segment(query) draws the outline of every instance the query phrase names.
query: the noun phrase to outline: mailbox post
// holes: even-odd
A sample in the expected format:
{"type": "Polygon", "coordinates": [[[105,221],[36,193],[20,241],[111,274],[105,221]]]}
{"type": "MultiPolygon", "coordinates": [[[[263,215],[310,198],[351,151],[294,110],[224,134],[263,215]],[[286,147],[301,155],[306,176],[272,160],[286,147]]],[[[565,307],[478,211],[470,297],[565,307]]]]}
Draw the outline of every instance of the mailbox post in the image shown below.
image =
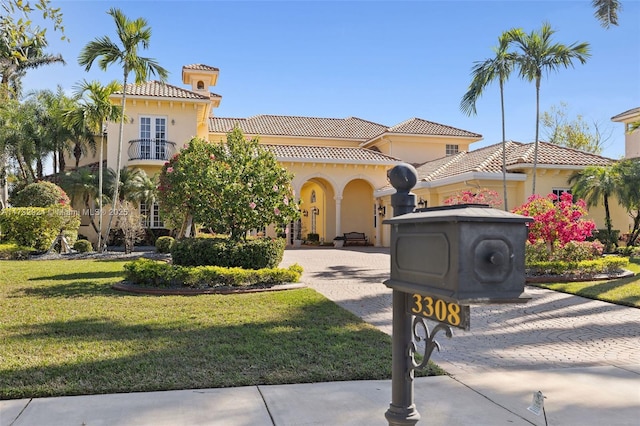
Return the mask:
{"type": "Polygon", "coordinates": [[[420,418],[413,399],[414,370],[425,367],[433,350],[440,346],[433,338],[438,331],[445,331],[448,337],[452,337],[451,327],[470,329],[470,304],[523,303],[531,299],[525,293],[524,251],[527,232],[526,223],[534,219],[481,205],[442,206],[415,211],[415,196],[409,192],[417,180],[417,174],[413,166],[401,164],[393,168],[388,175],[390,183],[398,192],[391,197],[395,217],[382,223],[391,225],[390,256],[391,260],[390,277],[384,284],[393,289],[392,374],[392,401],[385,415],[391,426],[415,425],[420,418]],[[422,340],[425,344],[421,363],[416,363],[414,357],[422,340]],[[425,318],[439,322],[430,333],[425,318]]]}

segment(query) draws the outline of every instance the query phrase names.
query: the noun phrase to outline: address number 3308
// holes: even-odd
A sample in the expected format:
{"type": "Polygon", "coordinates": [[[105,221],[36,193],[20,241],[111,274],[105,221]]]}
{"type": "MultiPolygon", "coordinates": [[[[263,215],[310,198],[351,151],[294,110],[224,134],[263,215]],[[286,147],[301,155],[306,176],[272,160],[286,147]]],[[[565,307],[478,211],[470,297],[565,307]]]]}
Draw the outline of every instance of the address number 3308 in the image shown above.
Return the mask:
{"type": "Polygon", "coordinates": [[[418,294],[410,294],[410,313],[417,316],[420,316],[439,321],[457,327],[468,329],[468,306],[460,306],[459,304],[445,301],[434,297],[418,294]]]}

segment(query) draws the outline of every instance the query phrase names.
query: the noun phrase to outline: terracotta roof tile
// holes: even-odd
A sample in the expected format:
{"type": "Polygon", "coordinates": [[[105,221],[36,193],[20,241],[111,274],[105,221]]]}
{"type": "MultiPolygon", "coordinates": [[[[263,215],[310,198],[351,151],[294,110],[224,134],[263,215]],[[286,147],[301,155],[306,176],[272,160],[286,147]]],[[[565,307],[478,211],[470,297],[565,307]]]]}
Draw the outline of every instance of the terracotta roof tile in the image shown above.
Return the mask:
{"type": "MultiPolygon", "coordinates": [[[[452,156],[440,158],[423,164],[417,167],[419,181],[432,181],[470,172],[500,173],[502,169],[502,143],[489,146],[468,152],[460,152],[452,156]]],[[[589,166],[606,166],[612,164],[614,160],[594,154],[589,153],[544,142],[539,142],[538,166],[573,166],[577,168],[589,166]]],[[[509,140],[505,145],[507,169],[517,169],[519,164],[533,164],[534,148],[534,143],[525,144],[509,140]]]]}
{"type": "Polygon", "coordinates": [[[189,64],[191,65],[187,65],[183,66],[183,69],[187,69],[205,71],[219,71],[219,68],[214,67],[203,64],[189,64]]]}
{"type": "Polygon", "coordinates": [[[322,138],[353,139],[365,142],[385,133],[398,133],[428,135],[439,135],[480,138],[482,135],[416,118],[413,118],[390,128],[380,124],[354,117],[349,117],[344,119],[269,115],[258,115],[244,119],[233,119],[221,117],[211,117],[209,123],[210,132],[222,133],[230,131],[236,122],[244,132],[250,134],[277,136],[315,137],[322,138]]]}
{"type": "Polygon", "coordinates": [[[344,147],[308,146],[280,145],[271,145],[265,144],[264,146],[271,150],[280,161],[298,161],[335,162],[364,163],[369,164],[383,164],[387,165],[400,163],[400,160],[366,148],[344,147]]]}
{"type": "Polygon", "coordinates": [[[389,127],[388,132],[393,133],[418,134],[423,135],[436,135],[449,136],[468,137],[481,138],[482,135],[453,127],[433,122],[418,118],[412,118],[390,128],[389,127]]]}
{"type": "MultiPolygon", "coordinates": [[[[160,97],[182,99],[205,100],[209,100],[209,97],[169,84],[153,80],[140,84],[130,83],[132,84],[127,84],[125,88],[127,95],[136,96],[141,96],[160,97]]],[[[113,93],[122,95],[122,91],[118,91],[113,93]]]]}

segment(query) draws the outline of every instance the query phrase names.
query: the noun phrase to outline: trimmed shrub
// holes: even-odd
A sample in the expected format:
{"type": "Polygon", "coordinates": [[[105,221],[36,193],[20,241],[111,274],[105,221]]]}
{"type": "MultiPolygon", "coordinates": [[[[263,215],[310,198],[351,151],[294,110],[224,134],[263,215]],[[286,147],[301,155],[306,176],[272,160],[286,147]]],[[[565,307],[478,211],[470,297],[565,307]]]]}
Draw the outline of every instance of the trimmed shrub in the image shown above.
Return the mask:
{"type": "Polygon", "coordinates": [[[202,266],[192,267],[171,265],[165,262],[156,261],[149,259],[141,258],[124,265],[125,273],[125,279],[135,284],[156,287],[178,287],[203,288],[228,287],[238,287],[264,284],[268,286],[292,282],[298,282],[303,268],[296,264],[286,269],[280,268],[268,268],[255,270],[238,268],[239,267],[228,268],[216,266],[202,266]]]}
{"type": "Polygon", "coordinates": [[[177,265],[190,266],[206,266],[237,267],[247,269],[275,268],[282,260],[286,241],[282,239],[272,239],[266,238],[250,239],[245,242],[234,242],[226,238],[215,237],[217,238],[189,238],[175,241],[171,249],[173,263],[177,265]]]}
{"type": "Polygon", "coordinates": [[[562,246],[557,241],[553,243],[553,250],[548,251],[547,242],[538,239],[535,243],[526,242],[525,251],[525,263],[528,265],[535,262],[552,262],[556,261],[567,262],[577,262],[587,260],[595,260],[602,256],[604,247],[602,243],[598,241],[571,241],[562,246]]]}
{"type": "Polygon", "coordinates": [[[62,229],[70,245],[73,245],[77,237],[77,230],[80,224],[80,219],[76,211],[63,207],[50,207],[46,208],[36,207],[26,207],[22,208],[8,208],[0,211],[0,229],[4,241],[13,242],[21,246],[31,247],[38,251],[46,251],[62,229]]]}
{"type": "Polygon", "coordinates": [[[11,243],[9,244],[0,244],[0,260],[25,260],[29,259],[31,249],[28,247],[19,246],[15,244],[11,243]]]}
{"type": "Polygon", "coordinates": [[[85,253],[94,251],[93,250],[93,248],[90,242],[86,240],[77,240],[73,245],[73,249],[81,253],[85,253]]]}
{"type": "Polygon", "coordinates": [[[171,252],[171,248],[175,241],[173,237],[167,236],[162,236],[158,238],[157,239],[155,243],[156,251],[156,252],[161,253],[169,253],[171,252]]]}
{"type": "Polygon", "coordinates": [[[533,276],[548,275],[558,275],[578,277],[587,277],[599,274],[609,274],[621,272],[629,264],[629,260],[625,257],[611,256],[607,256],[594,260],[572,261],[571,262],[555,260],[556,261],[540,261],[528,263],[526,266],[527,275],[533,276]]]}
{"type": "Polygon", "coordinates": [[[69,198],[63,189],[53,183],[45,181],[40,181],[42,182],[31,183],[21,190],[13,197],[11,199],[11,205],[15,207],[48,207],[54,205],[61,205],[68,206],[70,202],[69,198]]]}

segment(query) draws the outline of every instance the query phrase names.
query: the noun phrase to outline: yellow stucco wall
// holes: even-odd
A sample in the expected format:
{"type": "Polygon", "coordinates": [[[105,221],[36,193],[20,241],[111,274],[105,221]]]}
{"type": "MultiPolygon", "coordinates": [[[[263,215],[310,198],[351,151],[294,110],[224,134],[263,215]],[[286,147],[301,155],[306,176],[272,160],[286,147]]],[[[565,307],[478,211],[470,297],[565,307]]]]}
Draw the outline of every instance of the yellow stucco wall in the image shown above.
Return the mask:
{"type": "Polygon", "coordinates": [[[373,142],[372,146],[375,146],[384,154],[415,164],[419,164],[446,156],[446,144],[458,145],[458,152],[469,150],[469,140],[467,139],[448,137],[426,137],[394,135],[390,135],[373,142]]]}

